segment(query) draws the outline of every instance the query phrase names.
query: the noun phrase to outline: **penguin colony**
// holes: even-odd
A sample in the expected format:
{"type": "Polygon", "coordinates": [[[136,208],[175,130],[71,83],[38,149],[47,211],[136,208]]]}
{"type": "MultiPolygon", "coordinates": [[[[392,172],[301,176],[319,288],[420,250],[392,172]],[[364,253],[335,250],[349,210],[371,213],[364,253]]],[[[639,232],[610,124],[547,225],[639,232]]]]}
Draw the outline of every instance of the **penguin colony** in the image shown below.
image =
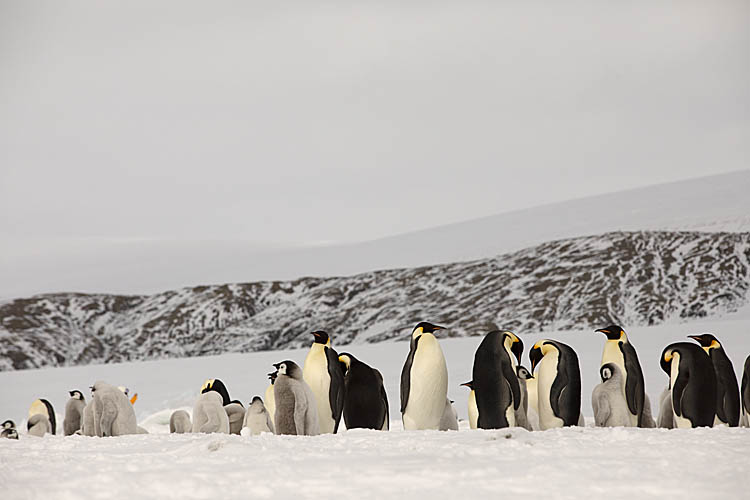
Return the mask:
{"type": "MultiPolygon", "coordinates": [[[[220,379],[208,379],[200,389],[191,414],[179,409],[170,416],[169,427],[172,433],[227,433],[251,436],[267,433],[310,436],[338,432],[342,418],[346,427],[389,431],[389,406],[381,372],[348,353],[337,354],[326,331],[315,331],[303,368],[290,359],[276,363],[263,398],[255,395],[246,409],[241,401],[230,399],[228,389],[220,379]]],[[[616,324],[595,331],[606,336],[599,371],[600,382],[591,395],[596,427],[690,428],[719,425],[750,427],[750,355],[745,361],[741,385],[737,383],[732,364],[720,341],[710,333],[688,336],[696,342],[675,342],[665,347],[658,360],[669,381],[659,397],[659,418],[653,419],[639,358],[625,331],[616,324]]],[[[578,355],[570,346],[552,339],[539,340],[528,351],[530,370],[522,365],[524,343],[514,332],[495,330],[486,334],[475,353],[471,381],[461,384],[469,389],[468,405],[470,429],[493,429],[517,426],[533,431],[568,426],[584,426],[581,410],[581,376],[578,355]]],[[[457,412],[447,395],[448,375],[445,358],[435,333],[446,328],[422,321],[412,331],[408,354],[401,373],[400,406],[404,430],[458,430],[457,412]]],[[[65,436],[76,435],[105,437],[147,432],[137,424],[133,406],[137,396],[129,398],[128,389],[99,381],[93,384],[88,402],[81,390],[70,390],[62,427],[65,436]]],[[[26,422],[26,435],[39,437],[57,433],[57,417],[49,400],[41,398],[32,402],[26,422]]],[[[13,420],[4,421],[0,430],[0,438],[19,439],[19,433],[13,420]]]]}

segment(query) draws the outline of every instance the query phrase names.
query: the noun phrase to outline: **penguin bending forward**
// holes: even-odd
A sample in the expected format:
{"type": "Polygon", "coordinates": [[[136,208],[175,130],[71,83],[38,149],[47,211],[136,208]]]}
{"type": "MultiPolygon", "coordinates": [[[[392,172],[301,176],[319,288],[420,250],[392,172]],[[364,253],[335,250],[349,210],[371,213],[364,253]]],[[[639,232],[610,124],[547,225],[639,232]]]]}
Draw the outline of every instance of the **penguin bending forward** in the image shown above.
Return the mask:
{"type": "Polygon", "coordinates": [[[138,433],[136,418],[133,407],[126,395],[116,387],[101,381],[97,381],[92,388],[95,427],[97,431],[96,435],[101,437],[118,436],[138,433]]]}
{"type": "Polygon", "coordinates": [[[192,425],[191,421],[190,416],[187,411],[183,410],[176,410],[171,414],[169,423],[170,429],[170,433],[190,433],[192,430],[192,425]]]}
{"type": "Polygon", "coordinates": [[[27,428],[27,432],[31,435],[41,437],[46,433],[56,434],[56,416],[53,408],[47,399],[37,399],[32,404],[28,413],[27,428]]]}
{"type": "Polygon", "coordinates": [[[339,360],[342,365],[344,374],[345,394],[343,410],[344,421],[347,429],[364,428],[379,430],[389,430],[389,411],[387,395],[385,391],[382,374],[376,369],[359,360],[349,353],[343,353],[339,356],[339,360]]]}
{"type": "Polygon", "coordinates": [[[622,374],[620,378],[621,388],[630,413],[630,421],[628,426],[646,427],[643,421],[643,413],[645,406],[645,384],[642,369],[636,352],[623,329],[617,325],[611,325],[605,328],[597,330],[595,332],[605,334],[607,338],[603,350],[600,368],[608,363],[614,363],[622,374]]]}
{"type": "Polygon", "coordinates": [[[208,379],[201,388],[201,393],[194,406],[192,428],[192,433],[229,433],[229,418],[224,406],[230,403],[228,391],[223,383],[220,379],[208,379]]]}
{"type": "Polygon", "coordinates": [[[318,411],[318,418],[320,426],[320,433],[336,433],[341,419],[344,403],[344,377],[337,353],[331,346],[331,340],[328,334],[323,331],[312,332],[314,340],[306,357],[303,369],[303,378],[314,394],[318,411]]]}
{"type": "Polygon", "coordinates": [[[86,405],[85,399],[80,390],[74,390],[69,392],[70,398],[67,402],[65,408],[65,415],[63,425],[64,435],[68,436],[73,434],[81,428],[83,419],[83,412],[86,405]]]}
{"type": "Polygon", "coordinates": [[[740,398],[739,389],[733,366],[721,344],[712,334],[705,333],[700,335],[691,335],[687,337],[696,340],[708,355],[712,362],[716,378],[716,396],[717,396],[715,425],[722,424],[727,424],[731,427],[739,426],[740,410],[740,398]]]}
{"type": "Polygon", "coordinates": [[[521,404],[521,392],[516,370],[516,360],[519,364],[523,349],[523,343],[516,335],[508,331],[491,331],[483,339],[476,351],[473,366],[473,383],[478,411],[477,427],[483,429],[493,429],[509,427],[516,425],[515,415],[521,404]]]}
{"type": "Polygon", "coordinates": [[[444,413],[447,394],[448,373],[444,355],[433,333],[444,328],[427,322],[420,322],[413,330],[410,343],[410,350],[401,373],[400,395],[401,403],[400,408],[404,430],[420,430],[429,429],[438,430],[444,413]]]}
{"type": "Polygon", "coordinates": [[[314,394],[303,378],[302,371],[298,365],[292,361],[286,360],[274,365],[277,369],[277,376],[274,386],[274,395],[276,407],[275,412],[274,426],[277,434],[300,435],[314,436],[320,433],[317,405],[314,394]]]}
{"type": "Polygon", "coordinates": [[[674,425],[678,428],[687,428],[703,426],[712,427],[716,410],[716,378],[712,362],[703,349],[694,344],[685,342],[679,342],[668,345],[663,351],[660,361],[661,368],[670,378],[670,392],[674,418],[674,425]]]}
{"type": "Polygon", "coordinates": [[[476,397],[473,385],[473,381],[470,381],[459,385],[464,386],[470,389],[468,400],[468,413],[470,429],[477,429],[478,411],[476,401],[476,397]]]}
{"type": "Polygon", "coordinates": [[[539,368],[537,376],[538,408],[540,429],[544,430],[557,427],[578,425],[581,417],[581,383],[580,368],[577,353],[567,345],[557,341],[546,339],[536,343],[529,353],[532,373],[538,364],[539,368]]]}
{"type": "Polygon", "coordinates": [[[274,433],[274,426],[272,418],[262,400],[259,396],[254,396],[246,411],[241,435],[258,435],[264,432],[274,433]]]}
{"type": "Polygon", "coordinates": [[[744,427],[750,427],[750,355],[745,360],[741,385],[741,398],[742,412],[741,425],[744,427]]]}

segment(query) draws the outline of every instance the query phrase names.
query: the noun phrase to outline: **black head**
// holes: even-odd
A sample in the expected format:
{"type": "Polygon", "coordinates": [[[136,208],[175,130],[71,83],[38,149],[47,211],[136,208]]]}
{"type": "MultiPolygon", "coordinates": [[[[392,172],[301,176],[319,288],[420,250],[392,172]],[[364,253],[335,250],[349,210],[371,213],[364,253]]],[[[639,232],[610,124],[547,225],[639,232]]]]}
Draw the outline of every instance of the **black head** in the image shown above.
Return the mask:
{"type": "Polygon", "coordinates": [[[346,352],[344,352],[339,355],[338,359],[343,373],[346,376],[351,368],[352,363],[354,359],[352,355],[346,352]]]}
{"type": "Polygon", "coordinates": [[[503,334],[503,342],[510,337],[511,345],[510,351],[515,355],[518,364],[520,365],[522,356],[523,348],[524,348],[523,343],[520,338],[513,333],[506,330],[503,334]]]}
{"type": "Polygon", "coordinates": [[[286,375],[296,379],[302,379],[302,371],[298,365],[294,362],[290,360],[286,360],[281,362],[273,365],[277,368],[277,375],[286,375]]]}
{"type": "Polygon", "coordinates": [[[690,335],[687,337],[695,340],[705,349],[716,348],[720,348],[721,344],[715,336],[709,333],[705,333],[698,335],[690,335]]]}
{"type": "Polygon", "coordinates": [[[620,340],[622,335],[624,335],[624,330],[619,326],[614,324],[604,328],[596,330],[594,332],[602,333],[606,335],[608,340],[620,340]]]}
{"type": "Polygon", "coordinates": [[[69,391],[69,396],[70,394],[71,398],[78,399],[83,401],[84,399],[84,397],[80,390],[73,390],[71,391],[69,391]]]}
{"type": "Polygon", "coordinates": [[[330,338],[326,331],[316,331],[311,333],[314,337],[314,343],[316,343],[326,345],[330,342],[330,338]]]}
{"type": "Polygon", "coordinates": [[[613,377],[617,369],[615,365],[611,363],[607,363],[600,367],[600,376],[603,383],[613,377]]]}
{"type": "Polygon", "coordinates": [[[660,365],[662,369],[667,375],[671,377],[671,364],[674,347],[674,344],[671,344],[664,349],[661,356],[660,361],[660,365]]]}
{"type": "Polygon", "coordinates": [[[17,430],[14,428],[3,429],[1,436],[2,437],[9,439],[15,439],[15,440],[19,439],[17,430]]]}
{"type": "Polygon", "coordinates": [[[421,329],[423,333],[433,333],[439,330],[445,329],[444,327],[440,326],[427,322],[420,322],[413,328],[413,333],[420,329],[421,329]]]}
{"type": "Polygon", "coordinates": [[[239,404],[240,406],[244,406],[242,402],[239,400],[236,399],[231,401],[230,400],[230,404],[239,404]]]}
{"type": "Polygon", "coordinates": [[[532,379],[534,378],[532,374],[526,368],[519,364],[516,368],[516,370],[518,378],[528,380],[528,379],[532,379]]]}
{"type": "Polygon", "coordinates": [[[2,429],[12,429],[16,428],[16,424],[12,420],[8,419],[9,420],[4,421],[2,425],[2,429]]]}
{"type": "Polygon", "coordinates": [[[258,402],[262,403],[263,402],[261,397],[256,395],[252,399],[251,404],[258,402]]]}
{"type": "Polygon", "coordinates": [[[231,401],[226,387],[223,382],[219,379],[209,379],[204,385],[200,393],[206,393],[212,391],[218,392],[221,396],[223,401],[222,405],[226,406],[231,401]]]}
{"type": "Polygon", "coordinates": [[[537,342],[532,348],[529,352],[529,357],[531,365],[531,372],[533,373],[537,365],[543,357],[541,346],[544,342],[537,342]]]}
{"type": "Polygon", "coordinates": [[[470,390],[474,390],[474,386],[473,381],[468,381],[470,382],[466,382],[459,385],[461,386],[464,386],[469,388],[470,390]]]}

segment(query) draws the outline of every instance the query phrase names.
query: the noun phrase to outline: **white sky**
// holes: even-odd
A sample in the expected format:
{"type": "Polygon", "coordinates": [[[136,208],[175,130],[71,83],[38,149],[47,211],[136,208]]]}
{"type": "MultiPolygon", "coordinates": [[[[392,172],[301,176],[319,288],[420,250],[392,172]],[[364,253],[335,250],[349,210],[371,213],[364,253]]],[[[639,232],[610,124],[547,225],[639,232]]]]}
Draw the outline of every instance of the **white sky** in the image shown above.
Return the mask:
{"type": "Polygon", "coordinates": [[[193,1],[101,2],[0,0],[0,246],[7,259],[20,253],[49,262],[58,247],[73,247],[87,241],[160,240],[250,240],[262,245],[359,241],[551,202],[656,183],[747,168],[750,151],[750,1],[591,2],[402,2],[379,0],[316,2],[193,1]]]}

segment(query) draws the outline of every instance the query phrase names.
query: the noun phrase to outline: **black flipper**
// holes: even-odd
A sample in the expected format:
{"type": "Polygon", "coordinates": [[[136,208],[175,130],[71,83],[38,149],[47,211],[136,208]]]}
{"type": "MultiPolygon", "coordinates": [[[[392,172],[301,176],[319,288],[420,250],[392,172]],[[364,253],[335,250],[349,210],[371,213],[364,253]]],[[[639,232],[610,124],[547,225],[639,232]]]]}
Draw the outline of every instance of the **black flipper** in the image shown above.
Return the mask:
{"type": "Polygon", "coordinates": [[[385,415],[383,424],[386,428],[386,430],[389,430],[389,424],[390,426],[389,417],[389,405],[388,400],[383,381],[382,375],[379,371],[374,369],[375,372],[379,380],[380,384],[380,394],[382,402],[384,405],[385,415]]]}
{"type": "Polygon", "coordinates": [[[547,341],[556,347],[559,353],[557,368],[557,376],[553,382],[550,392],[550,403],[554,414],[563,420],[563,426],[573,426],[578,425],[581,402],[581,386],[580,367],[577,354],[571,347],[556,341],[547,341]]]}
{"type": "Polygon", "coordinates": [[[732,364],[723,348],[710,349],[710,356],[714,367],[717,384],[717,404],[716,413],[720,420],[727,423],[730,427],[735,427],[739,426],[740,404],[739,389],[732,364]]]}
{"type": "Polygon", "coordinates": [[[53,408],[49,401],[45,399],[39,399],[46,407],[50,423],[51,429],[51,434],[56,435],[56,416],[53,408]]]}
{"type": "Polygon", "coordinates": [[[644,407],[645,387],[643,373],[635,350],[629,342],[619,342],[619,346],[624,358],[626,372],[626,382],[625,391],[628,408],[631,413],[637,416],[637,423],[638,427],[642,427],[643,411],[644,407]]]}
{"type": "Polygon", "coordinates": [[[344,373],[338,358],[338,354],[333,348],[326,346],[325,351],[328,373],[330,378],[329,393],[329,400],[332,413],[332,417],[335,421],[333,434],[337,433],[342,414],[345,397],[345,390],[344,373]]]}
{"type": "Polygon", "coordinates": [[[690,371],[688,363],[683,361],[683,357],[681,354],[678,369],[678,376],[673,385],[672,392],[673,410],[676,416],[683,417],[681,404],[684,390],[687,386],[690,375],[690,371]]]}
{"type": "Polygon", "coordinates": [[[410,373],[417,347],[419,336],[416,340],[412,337],[410,344],[410,350],[402,369],[400,393],[401,403],[400,410],[403,415],[408,403],[410,387],[410,373]]]}
{"type": "Polygon", "coordinates": [[[744,408],[745,412],[750,413],[750,356],[748,356],[745,361],[741,385],[742,403],[742,407],[744,408]]]}

